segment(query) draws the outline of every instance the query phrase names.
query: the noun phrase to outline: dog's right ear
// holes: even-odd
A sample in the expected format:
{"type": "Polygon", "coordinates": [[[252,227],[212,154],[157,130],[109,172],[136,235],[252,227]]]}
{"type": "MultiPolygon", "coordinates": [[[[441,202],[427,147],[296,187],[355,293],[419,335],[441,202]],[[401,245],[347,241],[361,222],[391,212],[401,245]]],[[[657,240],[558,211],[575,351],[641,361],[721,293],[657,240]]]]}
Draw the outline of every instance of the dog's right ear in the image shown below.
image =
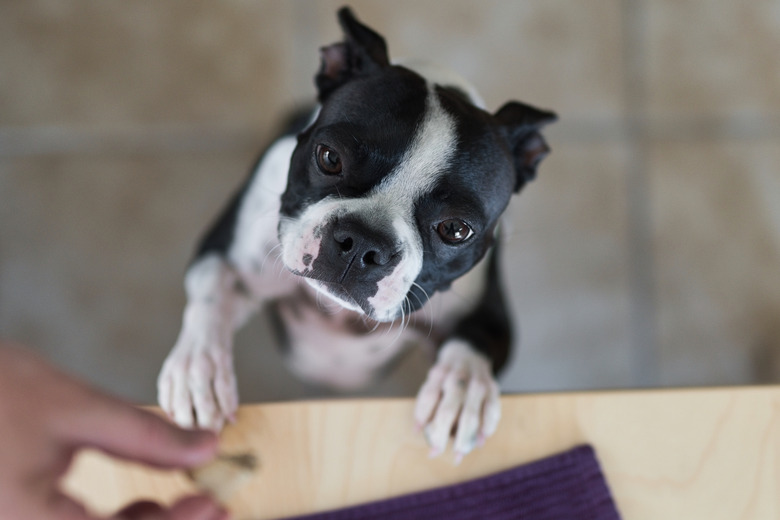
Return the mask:
{"type": "Polygon", "coordinates": [[[330,93],[354,77],[371,73],[389,65],[389,61],[386,44],[383,37],[357,20],[350,8],[344,7],[338,11],[338,18],[345,36],[345,41],[321,48],[321,67],[315,78],[315,82],[318,89],[320,101],[324,101],[330,93]]]}
{"type": "Polygon", "coordinates": [[[557,121],[557,115],[552,112],[540,109],[515,101],[510,101],[501,107],[495,115],[496,120],[507,141],[514,160],[517,176],[514,191],[519,192],[525,184],[536,177],[537,168],[542,159],[548,155],[550,149],[541,133],[541,127],[557,121]]]}

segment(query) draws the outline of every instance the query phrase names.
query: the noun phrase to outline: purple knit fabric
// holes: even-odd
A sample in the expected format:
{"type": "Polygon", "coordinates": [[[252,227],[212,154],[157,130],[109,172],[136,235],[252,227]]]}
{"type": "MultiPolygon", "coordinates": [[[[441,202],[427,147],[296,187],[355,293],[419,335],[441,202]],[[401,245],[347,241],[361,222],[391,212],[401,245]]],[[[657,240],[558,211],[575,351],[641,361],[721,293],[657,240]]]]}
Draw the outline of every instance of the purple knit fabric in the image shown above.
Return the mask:
{"type": "Polygon", "coordinates": [[[616,509],[592,447],[585,445],[557,455],[482,478],[462,483],[343,509],[295,517],[287,520],[396,520],[400,519],[453,520],[515,520],[621,520],[616,509]]]}

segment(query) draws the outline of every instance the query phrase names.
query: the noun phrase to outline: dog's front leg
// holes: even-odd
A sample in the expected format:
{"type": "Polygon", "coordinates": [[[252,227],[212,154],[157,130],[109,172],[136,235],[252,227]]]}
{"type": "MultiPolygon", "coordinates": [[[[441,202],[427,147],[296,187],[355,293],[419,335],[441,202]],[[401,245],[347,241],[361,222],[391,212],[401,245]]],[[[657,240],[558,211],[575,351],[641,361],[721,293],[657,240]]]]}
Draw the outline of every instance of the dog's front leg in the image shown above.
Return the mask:
{"type": "Polygon", "coordinates": [[[497,253],[495,249],[489,253],[486,283],[482,295],[474,309],[463,318],[455,328],[453,336],[444,342],[438,351],[437,358],[418,394],[414,413],[417,425],[424,432],[431,449],[430,456],[437,456],[444,452],[453,430],[455,431],[454,450],[457,462],[496,432],[501,416],[500,390],[495,375],[505,364],[508,358],[512,333],[509,315],[499,280],[497,253]]]}
{"type": "Polygon", "coordinates": [[[238,405],[238,393],[233,364],[233,334],[257,307],[257,303],[248,296],[236,272],[220,254],[210,254],[197,260],[188,270],[185,283],[188,301],[184,311],[182,327],[174,347],[165,361],[158,379],[158,397],[160,406],[180,425],[186,427],[197,427],[219,430],[226,421],[233,421],[238,405]]]}

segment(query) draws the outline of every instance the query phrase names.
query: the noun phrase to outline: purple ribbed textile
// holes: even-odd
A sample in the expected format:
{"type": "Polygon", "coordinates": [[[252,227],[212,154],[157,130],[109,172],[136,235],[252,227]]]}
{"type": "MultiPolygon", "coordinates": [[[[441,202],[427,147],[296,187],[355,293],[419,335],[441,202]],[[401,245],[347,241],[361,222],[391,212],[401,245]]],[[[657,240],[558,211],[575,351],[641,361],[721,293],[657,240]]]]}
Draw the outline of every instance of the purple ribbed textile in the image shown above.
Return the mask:
{"type": "Polygon", "coordinates": [[[584,445],[563,453],[482,478],[454,485],[342,509],[295,517],[287,520],[395,520],[399,519],[464,520],[621,520],[611,496],[592,447],[584,445]]]}

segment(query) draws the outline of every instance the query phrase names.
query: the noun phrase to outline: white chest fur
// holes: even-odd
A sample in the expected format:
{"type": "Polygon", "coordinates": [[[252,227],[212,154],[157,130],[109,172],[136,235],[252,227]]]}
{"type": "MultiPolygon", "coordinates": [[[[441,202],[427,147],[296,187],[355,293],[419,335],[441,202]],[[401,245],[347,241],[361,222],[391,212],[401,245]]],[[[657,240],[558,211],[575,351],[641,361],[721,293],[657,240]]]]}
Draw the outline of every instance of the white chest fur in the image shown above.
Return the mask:
{"type": "Polygon", "coordinates": [[[299,377],[310,382],[338,389],[354,389],[367,385],[381,369],[407,347],[430,344],[430,337],[413,315],[402,323],[400,319],[391,324],[373,322],[355,312],[339,308],[315,294],[308,286],[301,286],[300,291],[288,298],[284,298],[275,303],[275,308],[284,328],[283,340],[288,367],[299,377]]]}

